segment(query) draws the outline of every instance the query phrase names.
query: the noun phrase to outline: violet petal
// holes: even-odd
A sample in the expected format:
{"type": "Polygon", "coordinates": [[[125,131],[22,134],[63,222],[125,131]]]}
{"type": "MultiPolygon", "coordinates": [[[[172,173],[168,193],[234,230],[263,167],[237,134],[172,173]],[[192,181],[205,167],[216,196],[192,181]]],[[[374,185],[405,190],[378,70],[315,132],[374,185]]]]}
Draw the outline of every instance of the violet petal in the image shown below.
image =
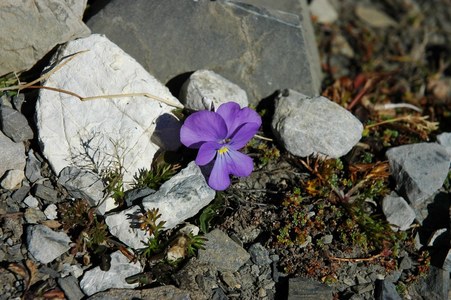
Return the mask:
{"type": "Polygon", "coordinates": [[[249,176],[253,169],[253,160],[248,156],[242,153],[232,149],[228,149],[230,150],[224,154],[227,167],[229,174],[237,176],[249,176]]]}
{"type": "Polygon", "coordinates": [[[194,113],[187,118],[181,128],[180,135],[180,139],[183,144],[188,147],[195,148],[199,148],[202,143],[212,141],[219,142],[227,137],[227,127],[222,117],[214,112],[206,111],[200,111],[194,113]]]}
{"type": "Polygon", "coordinates": [[[200,147],[196,158],[195,163],[200,166],[204,166],[210,162],[215,158],[217,151],[222,145],[216,142],[204,142],[200,147]]]}
{"type": "Polygon", "coordinates": [[[260,126],[260,124],[256,123],[246,123],[237,129],[234,135],[230,137],[231,140],[229,144],[232,149],[236,150],[240,149],[246,145],[249,141],[257,132],[260,126]]]}
{"type": "Polygon", "coordinates": [[[214,163],[208,182],[209,186],[215,190],[224,190],[230,185],[230,181],[228,168],[227,163],[225,157],[225,155],[218,155],[214,163]]]}
{"type": "Polygon", "coordinates": [[[221,115],[227,125],[228,133],[227,137],[234,135],[235,131],[241,126],[246,123],[256,123],[261,125],[261,118],[258,113],[251,109],[246,107],[241,109],[237,103],[233,102],[229,102],[221,105],[216,112],[221,115]]]}

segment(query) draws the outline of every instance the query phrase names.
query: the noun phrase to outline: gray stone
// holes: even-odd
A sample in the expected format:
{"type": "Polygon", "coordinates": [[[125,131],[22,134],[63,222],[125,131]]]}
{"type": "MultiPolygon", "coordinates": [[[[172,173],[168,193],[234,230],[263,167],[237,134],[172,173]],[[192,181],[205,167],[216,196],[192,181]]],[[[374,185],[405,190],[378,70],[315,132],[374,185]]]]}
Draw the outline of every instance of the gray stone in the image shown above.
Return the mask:
{"type": "Polygon", "coordinates": [[[385,216],[387,220],[392,226],[395,231],[399,230],[404,231],[408,229],[415,219],[415,212],[403,198],[399,196],[394,192],[390,193],[392,194],[386,196],[383,200],[382,205],[382,209],[385,216]]]}
{"type": "Polygon", "coordinates": [[[375,292],[376,296],[376,300],[402,300],[401,296],[400,296],[396,290],[396,286],[391,282],[387,280],[379,280],[377,281],[376,282],[376,288],[375,292]]]}
{"type": "Polygon", "coordinates": [[[298,278],[290,278],[288,285],[288,300],[294,300],[301,299],[305,300],[328,299],[333,299],[332,294],[332,288],[324,284],[314,281],[308,279],[298,278]]]}
{"type": "Polygon", "coordinates": [[[20,1],[12,0],[3,0],[0,12],[0,26],[2,29],[2,34],[0,38],[0,53],[2,53],[0,61],[0,76],[12,72],[20,72],[30,68],[53,48],[57,45],[73,39],[88,35],[90,31],[82,21],[82,13],[80,7],[81,2],[86,6],[87,0],[77,1],[77,8],[73,7],[75,1],[71,0],[72,4],[66,0],[37,0],[25,3],[20,1]]]}
{"type": "Polygon", "coordinates": [[[54,231],[47,227],[43,225],[34,225],[27,227],[27,248],[31,255],[38,261],[44,264],[51,262],[57,258],[65,252],[70,249],[70,245],[71,241],[67,234],[63,232],[58,232],[54,231]]]}
{"type": "MultiPolygon", "coordinates": [[[[366,284],[361,284],[353,286],[352,289],[354,291],[360,295],[373,291],[374,288],[372,283],[364,283],[366,284]]],[[[352,299],[354,299],[353,297],[352,299]]]]}
{"type": "Polygon", "coordinates": [[[124,280],[128,277],[140,273],[142,268],[139,262],[130,262],[127,257],[123,255],[119,250],[111,254],[111,268],[107,271],[102,271],[99,266],[85,272],[84,276],[80,282],[80,287],[85,294],[89,296],[101,291],[103,291],[112,288],[134,288],[138,286],[138,283],[130,284],[124,280]]]}
{"type": "Polygon", "coordinates": [[[14,108],[18,111],[22,111],[22,106],[24,102],[25,104],[25,94],[24,96],[23,92],[12,97],[12,103],[14,108]]]}
{"type": "Polygon", "coordinates": [[[367,23],[371,26],[377,28],[384,28],[392,26],[397,26],[397,22],[385,13],[376,7],[371,5],[363,4],[359,3],[355,8],[355,14],[362,20],[367,23]]]}
{"type": "Polygon", "coordinates": [[[443,265],[443,269],[449,272],[451,272],[451,249],[449,249],[444,259],[443,265]]]}
{"type": "Polygon", "coordinates": [[[4,175],[6,171],[13,169],[19,170],[23,170],[25,166],[25,148],[23,142],[17,143],[12,141],[0,131],[0,162],[1,160],[0,167],[0,178],[4,175]]]}
{"type": "Polygon", "coordinates": [[[4,189],[13,190],[20,188],[23,179],[24,180],[25,179],[25,175],[23,170],[8,170],[2,178],[0,182],[0,186],[4,188],[4,189]]]}
{"type": "MultiPolygon", "coordinates": [[[[218,288],[217,271],[212,269],[209,270],[201,273],[202,275],[197,277],[195,280],[197,284],[200,289],[206,291],[210,291],[215,289],[218,288]]],[[[187,264],[191,264],[191,260],[190,262],[187,264]]],[[[194,265],[196,264],[195,262],[194,265]]]]}
{"type": "Polygon", "coordinates": [[[17,244],[7,248],[7,255],[8,255],[6,260],[10,262],[20,262],[24,260],[25,259],[24,256],[22,249],[21,244],[17,244]]]}
{"type": "Polygon", "coordinates": [[[269,253],[267,249],[263,247],[260,243],[255,243],[249,247],[248,251],[250,255],[252,262],[258,265],[266,265],[271,263],[271,259],[269,257],[269,253]]]}
{"type": "Polygon", "coordinates": [[[28,158],[27,156],[25,171],[25,175],[30,182],[34,183],[43,178],[41,174],[41,162],[35,155],[33,150],[28,151],[28,158]]]}
{"type": "Polygon", "coordinates": [[[189,292],[178,288],[172,285],[167,285],[158,287],[140,290],[113,289],[103,292],[98,293],[88,298],[88,300],[113,300],[134,299],[157,300],[188,300],[192,299],[189,292]]]}
{"type": "Polygon", "coordinates": [[[85,297],[84,293],[81,290],[79,286],[78,281],[74,276],[68,276],[64,278],[58,278],[57,282],[60,287],[64,292],[65,297],[69,300],[80,300],[85,297]]]}
{"type": "Polygon", "coordinates": [[[33,138],[33,132],[25,116],[16,110],[6,106],[0,106],[0,127],[3,133],[10,138],[15,142],[21,142],[29,140],[33,138]]]}
{"type": "Polygon", "coordinates": [[[386,153],[390,166],[390,172],[396,181],[397,189],[399,194],[406,197],[414,208],[418,208],[426,199],[434,194],[443,184],[449,171],[450,163],[451,159],[446,150],[443,146],[433,143],[419,143],[415,144],[405,145],[389,149],[386,153]]]}
{"type": "Polygon", "coordinates": [[[336,21],[338,18],[338,14],[336,10],[328,0],[313,0],[310,4],[309,6],[311,14],[315,17],[316,17],[317,22],[324,24],[332,23],[336,21]]]}
{"type": "MultiPolygon", "coordinates": [[[[146,211],[157,207],[161,216],[160,221],[166,221],[164,228],[168,230],[172,228],[198,213],[200,209],[209,204],[215,198],[215,191],[208,186],[198,166],[192,161],[188,166],[162,185],[157,192],[144,198],[142,202],[142,206],[146,211]]],[[[124,211],[106,216],[105,220],[110,232],[126,244],[133,248],[138,249],[144,247],[143,241],[147,241],[148,235],[134,225],[139,214],[143,213],[140,206],[136,205],[124,211]]]]}
{"type": "Polygon", "coordinates": [[[30,188],[28,185],[24,185],[21,187],[13,193],[11,197],[16,203],[20,203],[24,201],[24,200],[27,196],[30,190],[30,188]]]}
{"type": "MultiPolygon", "coordinates": [[[[133,182],[133,175],[143,168],[148,168],[156,152],[162,147],[166,150],[175,150],[181,145],[179,137],[180,123],[171,113],[174,107],[144,96],[107,98],[82,101],[73,96],[48,90],[41,89],[36,107],[36,125],[38,129],[38,137],[44,155],[57,175],[67,166],[74,166],[101,174],[106,174],[121,167],[124,172],[123,179],[124,183],[133,182]]],[[[143,69],[136,61],[105,37],[100,35],[92,35],[88,37],[69,42],[52,59],[58,61],[64,57],[83,50],[90,50],[79,55],[47,79],[43,86],[57,87],[84,96],[96,96],[133,93],[145,93],[166,101],[177,107],[182,107],[179,101],[170,94],[169,90],[143,69]]]]}
{"type": "Polygon", "coordinates": [[[87,170],[83,170],[76,167],[67,166],[59,173],[58,183],[64,187],[72,197],[77,198],[81,198],[87,200],[91,206],[95,206],[103,199],[104,195],[104,191],[105,187],[99,175],[87,170]]]}
{"type": "Polygon", "coordinates": [[[82,267],[81,266],[77,264],[63,263],[62,269],[59,274],[60,274],[61,277],[72,276],[76,278],[78,278],[82,276],[84,271],[82,267]]]}
{"type": "Polygon", "coordinates": [[[11,239],[13,244],[20,244],[22,243],[23,235],[23,222],[22,218],[4,218],[2,224],[3,238],[10,237],[7,239],[11,239]]]}
{"type": "Polygon", "coordinates": [[[146,197],[156,192],[156,191],[150,188],[146,187],[144,188],[138,188],[132,189],[125,192],[125,200],[127,204],[127,206],[131,206],[133,203],[133,202],[141,200],[146,197]]]}
{"type": "Polygon", "coordinates": [[[205,263],[210,264],[220,271],[225,271],[236,272],[250,257],[248,252],[228,237],[225,233],[218,229],[215,229],[204,236],[208,239],[205,244],[205,250],[200,249],[198,253],[198,259],[200,263],[205,263]]]}
{"type": "Polygon", "coordinates": [[[33,192],[34,196],[42,199],[50,203],[54,203],[58,202],[58,192],[52,188],[46,186],[42,184],[35,184],[33,188],[33,192]]]}
{"type": "Polygon", "coordinates": [[[415,284],[410,286],[408,290],[409,294],[414,299],[418,299],[439,300],[448,299],[449,283],[449,272],[431,265],[428,273],[426,277],[421,277],[415,284]]]}
{"type": "Polygon", "coordinates": [[[222,104],[231,101],[238,103],[242,107],[247,107],[249,103],[246,92],[237,85],[229,81],[220,75],[208,70],[199,70],[192,74],[182,87],[179,98],[186,108],[194,110],[211,110],[211,104],[216,109],[222,104]]]}
{"type": "Polygon", "coordinates": [[[173,278],[177,284],[179,288],[189,291],[191,299],[196,299],[203,300],[212,299],[213,289],[218,288],[217,277],[217,271],[212,265],[208,264],[202,263],[195,258],[191,258],[182,268],[181,270],[174,274],[173,273],[173,278]]]}
{"type": "Polygon", "coordinates": [[[404,270],[408,270],[413,267],[412,266],[412,264],[413,266],[412,259],[407,255],[403,257],[399,265],[399,269],[404,270]]]}
{"type": "Polygon", "coordinates": [[[4,94],[0,96],[0,106],[4,106],[12,108],[13,107],[11,101],[11,97],[10,97],[6,94],[4,94]]]}
{"type": "Polygon", "coordinates": [[[291,87],[299,90],[310,96],[318,95],[321,82],[316,44],[308,15],[308,8],[305,1],[297,2],[303,12],[301,16],[285,12],[257,7],[233,1],[189,1],[165,0],[165,6],[153,1],[139,0],[130,5],[121,1],[112,1],[98,14],[89,20],[88,24],[93,31],[105,34],[139,61],[147,69],[163,82],[167,82],[179,75],[195,70],[208,69],[221,75],[244,88],[252,104],[282,88],[291,87]]]}
{"type": "Polygon", "coordinates": [[[32,208],[30,207],[26,209],[24,215],[25,219],[28,224],[38,224],[46,219],[46,217],[44,213],[39,209],[37,208],[32,208]]]}
{"type": "Polygon", "coordinates": [[[209,299],[214,300],[228,300],[229,298],[222,289],[223,288],[215,288],[213,291],[212,297],[209,299]]]}
{"type": "Polygon", "coordinates": [[[288,151],[294,155],[304,157],[316,153],[323,154],[332,157],[337,158],[342,156],[349,152],[354,145],[360,140],[363,129],[363,125],[348,111],[334,102],[324,97],[311,98],[293,90],[285,90],[276,101],[275,111],[272,122],[272,128],[276,137],[288,151]]]}
{"type": "Polygon", "coordinates": [[[450,156],[451,156],[451,134],[450,132],[446,132],[437,136],[437,140],[439,144],[446,148],[447,151],[450,156]]]}
{"type": "Polygon", "coordinates": [[[232,272],[227,271],[225,272],[220,272],[220,276],[222,281],[226,284],[228,288],[232,290],[241,288],[241,286],[236,277],[232,272]]]}
{"type": "Polygon", "coordinates": [[[54,204],[50,204],[45,208],[44,213],[47,219],[52,220],[58,219],[57,218],[57,206],[54,204]]]}
{"type": "Polygon", "coordinates": [[[39,202],[36,198],[31,195],[30,195],[26,197],[23,201],[28,207],[33,208],[37,208],[39,204],[39,202]]]}

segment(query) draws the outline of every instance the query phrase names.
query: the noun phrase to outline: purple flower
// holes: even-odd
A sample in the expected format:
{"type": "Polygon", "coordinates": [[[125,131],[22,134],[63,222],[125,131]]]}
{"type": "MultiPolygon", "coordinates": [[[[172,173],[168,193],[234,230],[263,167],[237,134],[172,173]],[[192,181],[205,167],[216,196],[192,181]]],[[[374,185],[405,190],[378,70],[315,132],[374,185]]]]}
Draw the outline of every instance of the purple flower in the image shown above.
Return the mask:
{"type": "Polygon", "coordinates": [[[192,148],[199,149],[199,151],[195,161],[197,165],[203,166],[215,160],[208,182],[209,186],[216,190],[225,190],[230,184],[230,180],[229,175],[242,176],[249,176],[253,169],[253,163],[252,159],[238,150],[245,146],[250,139],[256,134],[261,124],[261,118],[256,112],[251,109],[247,108],[240,109],[239,104],[232,102],[222,104],[215,112],[205,110],[193,113],[185,121],[180,133],[181,141],[185,146],[192,148]]]}

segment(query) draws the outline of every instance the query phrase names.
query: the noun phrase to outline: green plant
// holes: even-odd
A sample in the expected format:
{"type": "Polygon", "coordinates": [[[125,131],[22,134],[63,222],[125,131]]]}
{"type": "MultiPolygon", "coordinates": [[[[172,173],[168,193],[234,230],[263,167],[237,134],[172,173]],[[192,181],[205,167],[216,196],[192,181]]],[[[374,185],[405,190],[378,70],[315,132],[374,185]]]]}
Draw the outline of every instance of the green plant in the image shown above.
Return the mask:
{"type": "Polygon", "coordinates": [[[6,89],[13,86],[17,86],[19,82],[18,78],[15,74],[11,73],[0,77],[0,91],[3,89],[5,89],[4,93],[11,97],[17,95],[17,92],[14,90],[8,90],[6,89]]]}
{"type": "Polygon", "coordinates": [[[157,221],[161,216],[158,208],[154,208],[147,211],[142,215],[138,218],[139,228],[147,232],[150,236],[146,243],[146,247],[142,253],[144,256],[149,257],[157,253],[161,252],[164,246],[164,244],[160,238],[161,233],[165,223],[165,221],[157,221]]]}
{"type": "Polygon", "coordinates": [[[181,166],[177,164],[173,165],[169,164],[160,164],[162,165],[157,165],[149,170],[145,169],[139,169],[137,174],[134,175],[134,181],[135,179],[134,187],[137,188],[149,187],[149,188],[157,190],[164,182],[168,180],[177,173],[177,171],[181,166]]]}
{"type": "Polygon", "coordinates": [[[204,245],[207,240],[204,236],[198,235],[194,235],[190,232],[187,236],[187,243],[186,247],[188,256],[189,257],[195,256],[197,251],[200,249],[205,250],[205,249],[204,245]]]}
{"type": "Polygon", "coordinates": [[[109,169],[101,172],[101,176],[106,185],[105,189],[108,195],[113,198],[117,205],[122,206],[124,202],[125,196],[125,191],[124,184],[123,180],[124,170],[121,164],[118,161],[115,167],[109,169]]]}
{"type": "Polygon", "coordinates": [[[73,251],[82,253],[88,250],[93,254],[102,254],[107,250],[105,244],[109,237],[106,224],[95,213],[95,208],[91,208],[86,200],[80,199],[73,202],[67,202],[59,204],[59,210],[61,217],[61,223],[64,230],[69,232],[76,242],[73,251]]]}
{"type": "Polygon", "coordinates": [[[215,198],[208,206],[203,209],[199,217],[199,224],[200,230],[204,233],[208,233],[213,219],[216,216],[223,205],[223,195],[221,192],[217,192],[215,198]]]}
{"type": "Polygon", "coordinates": [[[257,158],[256,165],[260,168],[266,166],[269,162],[274,161],[280,158],[280,151],[275,145],[271,144],[267,141],[261,139],[257,139],[253,138],[248,144],[246,148],[248,152],[257,152],[257,158]]]}

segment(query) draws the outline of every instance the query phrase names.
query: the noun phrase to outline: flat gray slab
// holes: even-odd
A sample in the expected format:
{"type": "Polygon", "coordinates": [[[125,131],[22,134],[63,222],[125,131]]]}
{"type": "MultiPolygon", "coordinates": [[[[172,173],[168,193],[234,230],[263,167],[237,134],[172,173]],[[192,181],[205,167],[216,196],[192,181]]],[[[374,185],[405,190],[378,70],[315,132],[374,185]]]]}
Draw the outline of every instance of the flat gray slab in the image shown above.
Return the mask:
{"type": "Polygon", "coordinates": [[[0,131],[0,150],[1,148],[0,155],[0,177],[2,177],[6,171],[13,169],[24,170],[26,162],[25,153],[25,147],[22,142],[16,143],[6,136],[0,131]]]}
{"type": "Polygon", "coordinates": [[[202,69],[209,69],[237,84],[246,90],[251,104],[256,104],[259,100],[272,94],[278,89],[291,88],[301,91],[307,95],[312,96],[319,94],[320,80],[317,51],[312,29],[305,25],[311,19],[295,14],[253,6],[233,1],[193,1],[165,0],[164,4],[158,1],[138,0],[131,3],[117,0],[111,2],[99,13],[90,19],[87,24],[93,32],[106,34],[109,38],[135,58],[150,72],[164,83],[182,74],[202,69]]]}
{"type": "Polygon", "coordinates": [[[405,145],[389,149],[386,153],[390,166],[390,172],[396,181],[398,191],[400,195],[405,195],[414,208],[420,207],[426,199],[434,194],[443,184],[449,171],[451,159],[445,148],[439,144],[433,143],[419,143],[415,144],[405,145]]]}
{"type": "Polygon", "coordinates": [[[208,239],[205,243],[205,249],[200,249],[198,255],[198,259],[200,263],[211,264],[216,270],[235,272],[251,257],[248,252],[229,237],[229,236],[219,229],[215,229],[204,236],[208,239]]]}
{"type": "Polygon", "coordinates": [[[58,232],[51,229],[43,225],[35,225],[27,227],[27,249],[36,260],[44,264],[51,262],[57,258],[65,252],[70,249],[70,245],[71,241],[67,234],[63,232],[58,232]]]}
{"type": "Polygon", "coordinates": [[[415,219],[415,212],[403,198],[398,196],[394,191],[390,194],[383,198],[382,207],[383,212],[386,217],[388,222],[392,225],[394,225],[394,229],[395,231],[399,230],[404,231],[408,229],[415,219]]]}
{"type": "Polygon", "coordinates": [[[75,1],[61,0],[38,0],[30,1],[2,0],[0,4],[0,27],[2,31],[0,38],[0,76],[12,72],[20,72],[29,69],[55,46],[73,39],[89,35],[90,31],[88,27],[82,21],[83,12],[88,0],[75,1]]]}

